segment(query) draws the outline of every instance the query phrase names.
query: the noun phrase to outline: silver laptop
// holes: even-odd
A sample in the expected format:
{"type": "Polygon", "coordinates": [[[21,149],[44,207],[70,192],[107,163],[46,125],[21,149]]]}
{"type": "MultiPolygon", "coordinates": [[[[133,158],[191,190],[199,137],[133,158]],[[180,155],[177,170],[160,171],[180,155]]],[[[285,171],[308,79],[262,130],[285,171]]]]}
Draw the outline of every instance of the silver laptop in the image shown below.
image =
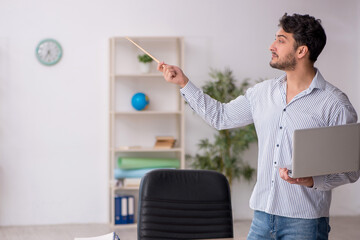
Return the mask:
{"type": "Polygon", "coordinates": [[[360,123],[356,123],[354,124],[350,124],[335,126],[318,128],[295,130],[293,138],[293,148],[292,165],[289,169],[289,176],[293,178],[297,178],[322,175],[337,173],[356,171],[360,169],[360,123]]]}

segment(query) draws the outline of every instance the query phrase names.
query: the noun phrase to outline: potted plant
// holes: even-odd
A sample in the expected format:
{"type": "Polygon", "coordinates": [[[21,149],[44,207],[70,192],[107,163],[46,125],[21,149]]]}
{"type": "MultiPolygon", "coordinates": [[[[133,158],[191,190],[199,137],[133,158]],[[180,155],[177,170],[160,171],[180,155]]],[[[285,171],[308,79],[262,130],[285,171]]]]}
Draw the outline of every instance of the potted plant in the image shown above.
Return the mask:
{"type": "Polygon", "coordinates": [[[138,59],[140,63],[140,71],[143,73],[149,73],[150,71],[150,66],[152,65],[150,65],[153,60],[151,57],[146,54],[142,54],[144,55],[138,55],[138,59]]]}
{"type": "MultiPolygon", "coordinates": [[[[257,141],[257,137],[254,125],[252,124],[241,128],[222,130],[218,131],[214,136],[214,142],[211,142],[207,139],[201,139],[198,145],[200,152],[194,156],[187,155],[187,160],[191,160],[191,166],[197,169],[215,170],[224,174],[227,178],[231,187],[232,179],[238,179],[241,177],[249,181],[251,180],[255,171],[248,163],[244,162],[241,155],[245,150],[249,148],[250,143],[257,141]]],[[[249,79],[245,79],[240,85],[239,87],[235,85],[236,80],[234,78],[231,70],[227,69],[223,72],[214,70],[212,69],[209,75],[216,80],[207,82],[202,88],[204,92],[213,98],[221,102],[226,103],[245,93],[246,90],[249,86],[249,79]]]]}

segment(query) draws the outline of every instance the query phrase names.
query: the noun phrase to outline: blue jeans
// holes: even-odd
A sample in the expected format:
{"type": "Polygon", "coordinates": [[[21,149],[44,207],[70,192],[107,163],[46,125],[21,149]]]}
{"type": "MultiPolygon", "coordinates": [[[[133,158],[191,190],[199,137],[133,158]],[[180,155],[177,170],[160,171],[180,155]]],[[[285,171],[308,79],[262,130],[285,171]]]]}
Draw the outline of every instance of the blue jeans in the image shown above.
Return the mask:
{"type": "Polygon", "coordinates": [[[316,219],[307,219],[291,218],[279,216],[268,214],[264,212],[259,211],[255,211],[254,216],[247,239],[250,240],[263,240],[267,239],[269,240],[273,239],[280,240],[327,240],[330,230],[329,221],[329,217],[323,217],[316,219]]]}

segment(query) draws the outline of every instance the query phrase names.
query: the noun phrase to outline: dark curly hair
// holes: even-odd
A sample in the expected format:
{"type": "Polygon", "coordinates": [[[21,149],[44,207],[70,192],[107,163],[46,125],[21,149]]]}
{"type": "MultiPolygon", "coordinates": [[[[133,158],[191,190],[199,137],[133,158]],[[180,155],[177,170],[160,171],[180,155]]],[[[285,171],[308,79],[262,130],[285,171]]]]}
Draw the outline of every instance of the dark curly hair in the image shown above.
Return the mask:
{"type": "Polygon", "coordinates": [[[326,43],[326,35],[324,30],[321,24],[321,20],[308,15],[292,14],[294,15],[290,16],[285,13],[281,19],[279,25],[284,31],[288,33],[292,33],[296,43],[294,47],[296,50],[299,46],[304,45],[308,47],[310,55],[309,58],[312,62],[315,62],[322,51],[326,43]]]}

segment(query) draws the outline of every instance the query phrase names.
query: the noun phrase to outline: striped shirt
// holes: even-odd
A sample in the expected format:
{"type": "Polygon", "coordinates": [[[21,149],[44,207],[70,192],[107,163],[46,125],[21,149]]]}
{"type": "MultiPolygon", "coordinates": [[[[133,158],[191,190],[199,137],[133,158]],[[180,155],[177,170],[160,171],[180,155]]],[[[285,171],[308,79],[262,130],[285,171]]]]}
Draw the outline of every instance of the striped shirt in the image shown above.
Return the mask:
{"type": "Polygon", "coordinates": [[[184,98],[193,110],[199,114],[207,123],[219,130],[241,127],[249,124],[254,123],[258,137],[258,158],[257,181],[250,200],[250,207],[255,210],[263,211],[270,214],[288,217],[310,219],[329,216],[329,211],[331,199],[331,190],[335,187],[348,183],[354,182],[360,177],[360,171],[347,173],[326,175],[313,177],[314,184],[312,188],[289,183],[280,178],[278,167],[291,166],[292,152],[292,137],[295,129],[301,129],[345,124],[357,122],[357,115],[347,96],[338,89],[326,81],[317,69],[316,74],[309,87],[297,95],[290,102],[286,104],[286,91],[287,87],[286,74],[280,77],[262,82],[247,90],[244,96],[240,96],[228,103],[221,103],[211,98],[189,81],[185,87],[180,90],[184,98]]]}

